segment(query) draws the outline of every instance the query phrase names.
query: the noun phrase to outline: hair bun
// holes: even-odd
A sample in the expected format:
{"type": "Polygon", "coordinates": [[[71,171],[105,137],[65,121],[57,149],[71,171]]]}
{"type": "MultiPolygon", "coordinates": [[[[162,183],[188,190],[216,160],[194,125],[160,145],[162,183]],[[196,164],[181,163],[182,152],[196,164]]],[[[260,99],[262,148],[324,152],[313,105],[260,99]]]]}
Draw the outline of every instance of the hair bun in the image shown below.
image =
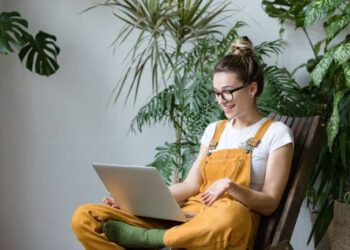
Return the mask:
{"type": "Polygon", "coordinates": [[[256,56],[256,52],[251,41],[250,40],[247,36],[243,36],[243,37],[236,39],[230,46],[229,50],[229,54],[235,55],[248,56],[256,56]]]}

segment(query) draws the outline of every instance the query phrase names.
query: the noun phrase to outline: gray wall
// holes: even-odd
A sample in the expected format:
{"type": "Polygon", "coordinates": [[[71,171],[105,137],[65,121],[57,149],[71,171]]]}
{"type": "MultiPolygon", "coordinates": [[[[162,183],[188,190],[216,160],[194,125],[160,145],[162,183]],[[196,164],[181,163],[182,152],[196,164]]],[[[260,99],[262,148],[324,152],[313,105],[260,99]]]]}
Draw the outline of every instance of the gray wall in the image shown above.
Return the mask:
{"type": "MultiPolygon", "coordinates": [[[[116,83],[123,71],[123,60],[127,45],[120,50],[113,56],[109,46],[115,37],[121,25],[108,8],[100,8],[84,14],[78,13],[96,1],[42,0],[0,0],[0,11],[19,11],[23,17],[29,21],[29,30],[33,33],[42,30],[56,35],[61,51],[59,58],[60,70],[49,78],[39,76],[28,71],[20,62],[15,54],[0,57],[0,209],[1,221],[0,250],[83,249],[70,231],[70,221],[74,210],[79,204],[100,202],[107,193],[91,167],[91,162],[138,164],[146,164],[152,160],[155,147],[174,138],[172,130],[167,126],[157,126],[147,129],[141,134],[127,136],[129,125],[141,104],[145,102],[151,93],[149,87],[145,87],[141,90],[142,95],[134,108],[130,105],[108,105],[107,101],[116,83]]],[[[234,17],[227,19],[228,23],[243,19],[251,26],[241,30],[241,34],[248,35],[254,43],[276,39],[278,35],[279,26],[277,21],[270,18],[264,13],[258,1],[233,1],[232,7],[240,9],[234,17]]],[[[270,58],[270,62],[277,62],[292,69],[313,55],[304,35],[291,29],[283,37],[288,41],[284,54],[278,58],[270,58]]],[[[295,249],[313,249],[312,244],[306,248],[306,242],[310,229],[310,221],[307,209],[303,207],[293,236],[292,243],[295,249]]],[[[318,39],[318,27],[312,27],[310,32],[313,39],[318,39]]],[[[306,82],[308,76],[302,70],[298,75],[299,81],[306,82]]],[[[150,75],[144,77],[143,83],[148,84],[150,75]]]]}

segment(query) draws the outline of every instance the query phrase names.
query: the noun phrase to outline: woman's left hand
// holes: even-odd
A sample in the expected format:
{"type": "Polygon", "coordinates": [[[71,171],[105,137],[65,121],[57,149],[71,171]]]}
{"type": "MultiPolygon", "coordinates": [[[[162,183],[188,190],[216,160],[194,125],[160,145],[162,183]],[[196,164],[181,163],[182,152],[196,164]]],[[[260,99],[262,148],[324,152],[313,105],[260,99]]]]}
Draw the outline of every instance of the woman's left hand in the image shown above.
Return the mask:
{"type": "Polygon", "coordinates": [[[228,178],[223,178],[214,182],[201,196],[201,200],[202,204],[204,204],[210,206],[223,194],[232,186],[233,182],[228,178]]]}

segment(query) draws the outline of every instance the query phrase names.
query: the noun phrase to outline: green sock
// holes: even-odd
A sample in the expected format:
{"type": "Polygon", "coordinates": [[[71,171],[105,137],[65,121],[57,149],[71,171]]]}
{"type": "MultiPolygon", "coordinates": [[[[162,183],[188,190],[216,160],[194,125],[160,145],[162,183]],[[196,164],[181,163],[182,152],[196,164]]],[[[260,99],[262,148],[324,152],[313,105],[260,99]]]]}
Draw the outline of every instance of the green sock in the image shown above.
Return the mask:
{"type": "Polygon", "coordinates": [[[109,221],[104,222],[103,227],[103,231],[106,235],[110,241],[112,241],[123,247],[130,248],[157,248],[164,247],[165,245],[163,240],[163,236],[166,230],[150,229],[145,229],[137,227],[132,226],[123,222],[119,221],[107,220],[109,221]]]}

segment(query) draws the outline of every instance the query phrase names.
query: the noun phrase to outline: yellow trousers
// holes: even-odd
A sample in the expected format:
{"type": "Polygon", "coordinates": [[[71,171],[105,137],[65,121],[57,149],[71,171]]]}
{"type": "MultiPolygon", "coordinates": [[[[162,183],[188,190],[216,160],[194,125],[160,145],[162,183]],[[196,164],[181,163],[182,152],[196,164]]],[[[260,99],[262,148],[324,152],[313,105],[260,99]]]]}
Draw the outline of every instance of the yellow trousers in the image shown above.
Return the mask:
{"type": "Polygon", "coordinates": [[[211,207],[203,206],[197,206],[191,203],[183,208],[184,211],[195,212],[200,212],[193,219],[185,223],[179,225],[175,222],[146,218],[140,218],[121,210],[113,208],[107,205],[97,204],[86,204],[81,206],[75,211],[72,221],[72,229],[78,239],[87,250],[115,250],[124,248],[108,240],[102,230],[103,222],[107,220],[117,220],[122,221],[134,226],[151,229],[151,228],[164,229],[171,228],[164,234],[164,242],[166,246],[178,248],[209,250],[221,249],[246,250],[250,239],[250,233],[258,224],[258,218],[243,205],[239,202],[228,199],[222,199],[215,202],[211,207]],[[198,211],[195,207],[199,208],[203,211],[198,211]]]}

